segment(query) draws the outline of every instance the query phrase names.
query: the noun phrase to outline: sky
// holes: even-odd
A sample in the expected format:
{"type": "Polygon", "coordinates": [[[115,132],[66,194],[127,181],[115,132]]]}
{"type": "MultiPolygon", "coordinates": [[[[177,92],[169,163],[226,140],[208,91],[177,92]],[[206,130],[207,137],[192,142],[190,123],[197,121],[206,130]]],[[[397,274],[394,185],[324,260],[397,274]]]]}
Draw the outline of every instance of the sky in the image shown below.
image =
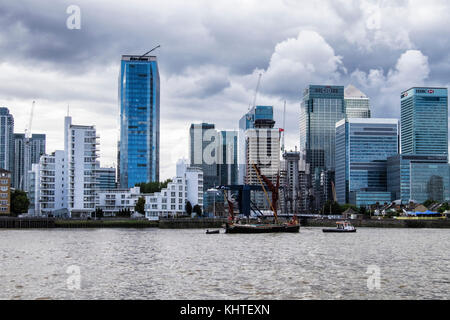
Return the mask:
{"type": "Polygon", "coordinates": [[[299,145],[299,120],[300,102],[304,88],[310,84],[345,85],[353,84],[370,97],[373,117],[400,117],[400,92],[414,86],[430,86],[449,87],[450,63],[450,1],[391,0],[387,1],[335,0],[310,1],[296,0],[273,1],[259,0],[189,0],[66,1],[50,0],[0,0],[0,106],[8,107],[15,118],[15,132],[24,132],[28,124],[32,101],[36,102],[31,132],[47,134],[47,153],[63,148],[63,125],[68,109],[74,124],[95,125],[100,136],[100,161],[102,166],[116,166],[118,127],[118,78],[121,54],[143,54],[157,45],[162,46],[154,52],[158,58],[161,83],[160,111],[161,115],[161,179],[171,178],[176,173],[175,163],[179,158],[188,157],[188,131],[191,123],[205,122],[214,123],[218,129],[237,129],[239,120],[252,102],[259,74],[262,74],[256,105],[273,105],[276,126],[281,127],[283,122],[283,105],[286,100],[286,150],[299,145]],[[72,13],[66,9],[74,4],[80,8],[80,29],[69,29],[66,24],[72,13]]]}

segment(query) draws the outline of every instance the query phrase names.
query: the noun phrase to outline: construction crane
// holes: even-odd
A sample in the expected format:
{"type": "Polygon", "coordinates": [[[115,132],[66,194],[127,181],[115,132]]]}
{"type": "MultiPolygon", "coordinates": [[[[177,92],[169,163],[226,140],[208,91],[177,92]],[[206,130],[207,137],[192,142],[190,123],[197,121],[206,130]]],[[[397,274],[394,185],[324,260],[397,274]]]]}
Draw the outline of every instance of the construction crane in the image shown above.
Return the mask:
{"type": "Polygon", "coordinates": [[[139,58],[145,57],[146,56],[150,53],[158,48],[162,47],[159,45],[155,47],[149,51],[145,53],[141,56],[139,58]]]}
{"type": "MultiPolygon", "coordinates": [[[[35,105],[35,101],[33,99],[28,126],[25,130],[25,136],[23,150],[24,148],[24,174],[20,177],[19,186],[20,189],[24,190],[24,181],[24,177],[27,173],[27,167],[28,169],[31,165],[32,160],[31,159],[31,146],[30,144],[32,135],[31,130],[32,132],[32,123],[35,105]]],[[[27,181],[25,181],[25,184],[27,184],[27,181]]]]}
{"type": "Polygon", "coordinates": [[[249,105],[249,109],[250,111],[251,107],[255,107],[256,105],[256,100],[260,85],[261,77],[262,77],[262,73],[259,73],[258,79],[256,87],[254,94],[253,100],[251,105],[249,105]]]}

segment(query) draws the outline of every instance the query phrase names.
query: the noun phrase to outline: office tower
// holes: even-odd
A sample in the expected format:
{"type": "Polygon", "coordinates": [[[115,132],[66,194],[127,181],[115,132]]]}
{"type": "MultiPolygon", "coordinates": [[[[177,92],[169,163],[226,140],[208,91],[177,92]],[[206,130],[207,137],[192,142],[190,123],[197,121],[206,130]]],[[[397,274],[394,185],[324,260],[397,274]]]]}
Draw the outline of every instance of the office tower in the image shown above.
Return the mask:
{"type": "Polygon", "coordinates": [[[282,207],[282,211],[289,214],[297,214],[299,210],[301,196],[300,191],[300,172],[299,168],[300,158],[300,152],[296,151],[283,152],[282,170],[283,172],[283,180],[281,192],[284,197],[280,197],[283,204],[282,207]]]}
{"type": "Polygon", "coordinates": [[[421,88],[415,87],[405,91],[401,95],[401,154],[430,155],[448,155],[448,94],[446,88],[421,88]]]}
{"type": "Polygon", "coordinates": [[[3,215],[9,215],[11,212],[11,173],[8,171],[1,168],[0,169],[0,216],[3,215]]]}
{"type": "Polygon", "coordinates": [[[441,202],[450,200],[450,168],[448,162],[447,155],[423,155],[401,154],[388,158],[387,165],[388,191],[392,192],[395,200],[400,200],[406,204],[413,200],[421,204],[427,200],[432,200],[441,202]]]}
{"type": "Polygon", "coordinates": [[[40,158],[46,151],[46,134],[32,134],[31,137],[26,137],[25,134],[19,133],[14,133],[14,154],[15,156],[14,161],[13,186],[18,189],[28,192],[29,188],[28,172],[32,169],[32,164],[36,164],[39,163],[40,158]]]}
{"type": "Polygon", "coordinates": [[[11,172],[14,168],[14,120],[13,115],[9,113],[9,109],[5,107],[0,107],[0,168],[11,172]]]}
{"type": "Polygon", "coordinates": [[[110,168],[99,168],[97,171],[98,189],[104,190],[108,190],[116,188],[116,169],[112,167],[110,168]]]}
{"type": "Polygon", "coordinates": [[[238,183],[238,131],[220,131],[220,147],[218,151],[218,163],[217,167],[218,173],[218,185],[234,185],[238,183]]]}
{"type": "MultiPolygon", "coordinates": [[[[59,216],[58,212],[64,210],[67,214],[67,194],[70,190],[67,182],[68,173],[64,150],[57,150],[50,154],[46,154],[41,156],[38,167],[33,166],[33,170],[39,170],[35,174],[35,178],[39,179],[39,183],[35,183],[35,210],[34,215],[59,216]]],[[[83,174],[79,177],[83,180],[83,174]]]]}
{"type": "Polygon", "coordinates": [[[370,101],[368,97],[362,92],[358,89],[352,85],[350,85],[345,88],[344,93],[344,98],[345,108],[346,114],[348,119],[355,118],[370,118],[371,116],[370,105],[370,101]]]}
{"type": "Polygon", "coordinates": [[[71,217],[91,215],[95,208],[95,201],[97,185],[97,179],[96,172],[99,168],[98,155],[98,138],[95,126],[73,125],[71,117],[67,116],[65,119],[65,169],[65,183],[67,202],[67,207],[71,217]]]}
{"type": "Polygon", "coordinates": [[[121,188],[130,188],[141,182],[159,181],[160,143],[160,84],[158,66],[156,56],[143,56],[123,55],[121,61],[121,67],[119,79],[120,131],[120,160],[119,179],[121,188]]]}
{"type": "Polygon", "coordinates": [[[335,164],[335,128],[336,122],[345,118],[344,93],[344,86],[324,86],[310,85],[304,92],[300,113],[300,150],[305,150],[306,154],[306,162],[310,164],[310,169],[313,174],[317,168],[330,170],[334,170],[335,164]]]}
{"type": "MultiPolygon", "coordinates": [[[[219,153],[221,145],[221,134],[216,130],[214,124],[204,123],[198,124],[191,124],[189,132],[189,139],[190,166],[200,168],[203,173],[203,190],[205,191],[219,185],[218,165],[219,153]]],[[[209,205],[205,196],[203,199],[204,207],[208,209],[209,205]]]]}
{"type": "Polygon", "coordinates": [[[336,163],[335,184],[337,200],[340,204],[349,203],[366,206],[378,202],[391,202],[391,196],[387,186],[387,159],[397,154],[399,149],[398,144],[399,123],[397,119],[389,119],[373,118],[371,119],[356,118],[346,120],[344,119],[336,123],[336,163]],[[357,198],[361,200],[356,201],[357,198]]]}
{"type": "Polygon", "coordinates": [[[335,171],[335,128],[336,122],[346,118],[344,99],[344,86],[332,86],[310,85],[304,92],[300,110],[300,150],[304,157],[305,167],[307,164],[311,176],[309,189],[311,192],[312,212],[318,212],[323,204],[323,188],[321,185],[321,171],[328,171],[327,176],[332,175],[331,171],[335,171]]]}
{"type": "Polygon", "coordinates": [[[265,123],[273,128],[275,122],[273,118],[273,106],[254,106],[248,110],[248,111],[239,121],[238,148],[238,159],[239,163],[238,170],[238,183],[243,184],[245,179],[246,171],[246,157],[247,153],[246,151],[245,134],[246,130],[254,128],[257,121],[260,124],[265,123]]]}

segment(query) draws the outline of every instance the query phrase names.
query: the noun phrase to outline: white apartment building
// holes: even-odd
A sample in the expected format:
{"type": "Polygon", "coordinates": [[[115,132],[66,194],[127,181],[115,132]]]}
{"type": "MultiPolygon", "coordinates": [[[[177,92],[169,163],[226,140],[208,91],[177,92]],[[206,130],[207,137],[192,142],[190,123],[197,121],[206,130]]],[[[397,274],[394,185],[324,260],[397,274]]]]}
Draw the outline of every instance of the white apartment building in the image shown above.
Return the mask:
{"type": "Polygon", "coordinates": [[[100,166],[97,160],[99,151],[98,146],[99,144],[95,126],[73,125],[71,116],[67,116],[65,120],[65,167],[66,195],[67,207],[71,217],[86,216],[90,215],[95,209],[97,182],[97,176],[96,171],[100,166]]]}
{"type": "Polygon", "coordinates": [[[146,218],[150,220],[157,220],[161,217],[172,217],[186,214],[185,213],[185,204],[189,201],[193,207],[198,204],[203,209],[203,173],[201,169],[196,167],[191,167],[187,164],[187,160],[183,159],[177,162],[177,174],[167,186],[159,192],[150,195],[146,195],[145,214],[146,218]]]}
{"type": "Polygon", "coordinates": [[[128,189],[118,189],[102,190],[98,190],[97,194],[96,203],[96,209],[102,209],[104,216],[114,216],[118,211],[129,209],[132,215],[135,211],[135,206],[138,199],[142,196],[144,196],[140,191],[140,187],[135,187],[128,189]]]}
{"type": "Polygon", "coordinates": [[[39,172],[34,174],[35,183],[34,184],[34,192],[36,199],[39,199],[39,203],[35,203],[35,215],[54,215],[55,211],[67,208],[65,198],[67,184],[65,182],[65,165],[64,150],[57,150],[49,155],[42,155],[39,164],[33,167],[33,169],[39,172]]]}

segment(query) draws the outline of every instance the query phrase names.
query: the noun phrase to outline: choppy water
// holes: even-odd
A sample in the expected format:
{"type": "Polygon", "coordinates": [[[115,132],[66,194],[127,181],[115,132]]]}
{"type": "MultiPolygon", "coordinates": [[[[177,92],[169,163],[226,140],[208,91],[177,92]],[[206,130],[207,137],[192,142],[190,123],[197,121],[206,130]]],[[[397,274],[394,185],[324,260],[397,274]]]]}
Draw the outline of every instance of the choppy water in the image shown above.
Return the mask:
{"type": "Polygon", "coordinates": [[[450,231],[435,229],[385,229],[359,228],[357,234],[323,234],[320,228],[302,228],[300,234],[208,235],[201,229],[168,230],[160,229],[136,230],[132,229],[0,230],[0,299],[6,299],[450,299],[450,231]],[[367,284],[367,269],[372,264],[380,269],[380,287],[369,290],[367,284]],[[66,271],[71,266],[78,266],[80,271],[80,289],[68,288],[77,285],[66,271]]]}

